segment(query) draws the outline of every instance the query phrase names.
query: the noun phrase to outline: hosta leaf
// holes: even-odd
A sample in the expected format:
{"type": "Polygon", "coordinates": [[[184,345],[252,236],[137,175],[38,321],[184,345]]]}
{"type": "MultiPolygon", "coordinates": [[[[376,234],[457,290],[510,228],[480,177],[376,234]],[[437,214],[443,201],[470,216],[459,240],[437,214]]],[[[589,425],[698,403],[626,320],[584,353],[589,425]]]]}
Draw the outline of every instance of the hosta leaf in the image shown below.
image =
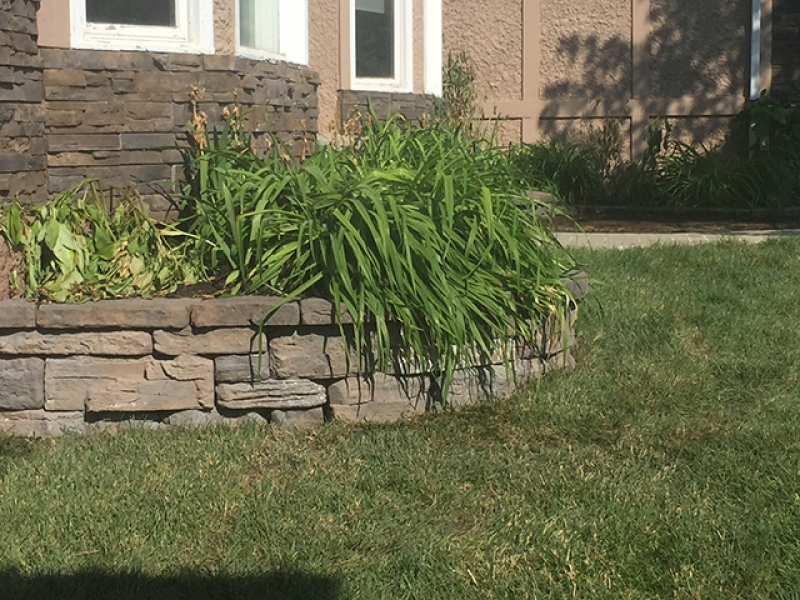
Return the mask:
{"type": "Polygon", "coordinates": [[[51,250],[53,250],[57,243],[61,229],[61,224],[54,218],[50,218],[44,225],[43,233],[45,245],[51,250]]]}
{"type": "Polygon", "coordinates": [[[22,242],[24,233],[24,227],[20,209],[16,206],[11,206],[6,215],[5,231],[12,245],[17,246],[22,242]]]}

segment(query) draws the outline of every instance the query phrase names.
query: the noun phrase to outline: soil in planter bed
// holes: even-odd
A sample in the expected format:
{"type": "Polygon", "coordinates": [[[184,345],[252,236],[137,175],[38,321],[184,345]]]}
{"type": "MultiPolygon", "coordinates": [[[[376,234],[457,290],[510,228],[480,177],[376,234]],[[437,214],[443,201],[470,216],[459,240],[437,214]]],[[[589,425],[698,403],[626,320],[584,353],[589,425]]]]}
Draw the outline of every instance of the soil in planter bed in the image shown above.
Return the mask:
{"type": "MultiPolygon", "coordinates": [[[[14,251],[12,247],[4,237],[0,234],[0,300],[6,300],[13,297],[10,289],[9,276],[15,269],[19,277],[20,285],[24,286],[24,266],[22,255],[14,251]]],[[[19,292],[24,294],[24,287],[18,291],[20,291],[19,292]]]]}

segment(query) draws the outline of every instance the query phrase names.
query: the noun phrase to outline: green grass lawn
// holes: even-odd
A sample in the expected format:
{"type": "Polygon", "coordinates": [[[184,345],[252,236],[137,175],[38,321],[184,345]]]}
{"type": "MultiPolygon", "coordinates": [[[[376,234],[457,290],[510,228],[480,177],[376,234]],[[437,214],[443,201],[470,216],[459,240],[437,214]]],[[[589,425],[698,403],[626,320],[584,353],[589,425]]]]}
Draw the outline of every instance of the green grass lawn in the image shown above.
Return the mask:
{"type": "Polygon", "coordinates": [[[573,373],[554,375],[517,397],[453,414],[428,416],[404,425],[349,427],[332,425],[310,435],[251,426],[171,432],[135,430],[122,434],[30,442],[0,436],[0,598],[78,598],[407,599],[531,598],[628,599],[788,599],[800,596],[800,241],[785,239],[754,246],[737,244],[580,252],[579,259],[604,285],[596,287],[581,312],[579,366],[573,373]]]}

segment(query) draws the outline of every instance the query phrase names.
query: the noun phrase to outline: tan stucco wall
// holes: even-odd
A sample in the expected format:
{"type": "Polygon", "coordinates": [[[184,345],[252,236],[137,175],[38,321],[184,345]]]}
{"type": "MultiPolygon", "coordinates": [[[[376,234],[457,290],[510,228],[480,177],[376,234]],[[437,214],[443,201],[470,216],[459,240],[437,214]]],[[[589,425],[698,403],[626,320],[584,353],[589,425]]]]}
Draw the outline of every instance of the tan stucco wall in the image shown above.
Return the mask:
{"type": "Polygon", "coordinates": [[[690,145],[697,146],[701,144],[708,148],[718,146],[723,146],[732,134],[730,129],[733,118],[729,117],[671,117],[670,122],[671,128],[671,138],[690,145]]]}
{"type": "Polygon", "coordinates": [[[631,88],[631,45],[632,17],[630,0],[572,0],[568,2],[553,0],[542,0],[540,21],[541,37],[540,97],[544,99],[596,97],[602,95],[625,96],[631,88]]]}
{"type": "Polygon", "coordinates": [[[466,52],[474,64],[476,70],[478,101],[512,100],[521,98],[522,82],[522,0],[497,0],[489,3],[485,0],[443,0],[444,58],[446,67],[448,53],[466,52]]]}
{"type": "Polygon", "coordinates": [[[214,33],[216,54],[222,54],[227,55],[234,54],[236,50],[236,0],[214,0],[214,11],[215,29],[214,33]]]}
{"type": "Polygon", "coordinates": [[[413,31],[413,49],[414,53],[413,68],[413,93],[424,93],[424,58],[425,54],[424,45],[424,0],[413,0],[413,21],[412,25],[413,31]]]}
{"type": "Polygon", "coordinates": [[[665,97],[679,97],[685,95],[694,95],[700,102],[704,97],[742,94],[745,88],[749,59],[749,0],[705,0],[692,2],[689,11],[683,0],[650,0],[650,18],[652,23],[651,64],[650,78],[653,94],[665,97]]]}
{"type": "Polygon", "coordinates": [[[322,85],[318,88],[319,108],[319,130],[324,134],[330,134],[338,120],[337,102],[338,91],[341,87],[340,57],[342,41],[339,34],[340,0],[309,0],[309,45],[310,67],[319,73],[322,85]]]}
{"type": "Polygon", "coordinates": [[[65,48],[70,48],[70,5],[69,0],[42,0],[37,15],[37,23],[39,35],[39,45],[44,47],[65,48]]]}

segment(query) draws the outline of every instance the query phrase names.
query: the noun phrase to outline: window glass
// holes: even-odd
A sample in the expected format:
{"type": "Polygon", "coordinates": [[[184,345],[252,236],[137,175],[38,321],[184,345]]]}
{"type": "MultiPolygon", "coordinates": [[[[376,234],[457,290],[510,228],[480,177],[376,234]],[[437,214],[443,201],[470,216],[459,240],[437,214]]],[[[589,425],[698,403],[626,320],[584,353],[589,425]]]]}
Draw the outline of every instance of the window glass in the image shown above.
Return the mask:
{"type": "Polygon", "coordinates": [[[279,0],[239,0],[239,15],[240,45],[244,47],[262,51],[277,55],[280,54],[280,25],[279,0]]]}
{"type": "Polygon", "coordinates": [[[161,26],[176,27],[175,0],[86,0],[86,18],[89,23],[105,23],[147,26],[161,26]]]}
{"type": "Polygon", "coordinates": [[[378,78],[393,79],[395,75],[395,19],[394,10],[395,0],[356,0],[355,7],[355,33],[356,77],[361,78],[378,78]]]}

